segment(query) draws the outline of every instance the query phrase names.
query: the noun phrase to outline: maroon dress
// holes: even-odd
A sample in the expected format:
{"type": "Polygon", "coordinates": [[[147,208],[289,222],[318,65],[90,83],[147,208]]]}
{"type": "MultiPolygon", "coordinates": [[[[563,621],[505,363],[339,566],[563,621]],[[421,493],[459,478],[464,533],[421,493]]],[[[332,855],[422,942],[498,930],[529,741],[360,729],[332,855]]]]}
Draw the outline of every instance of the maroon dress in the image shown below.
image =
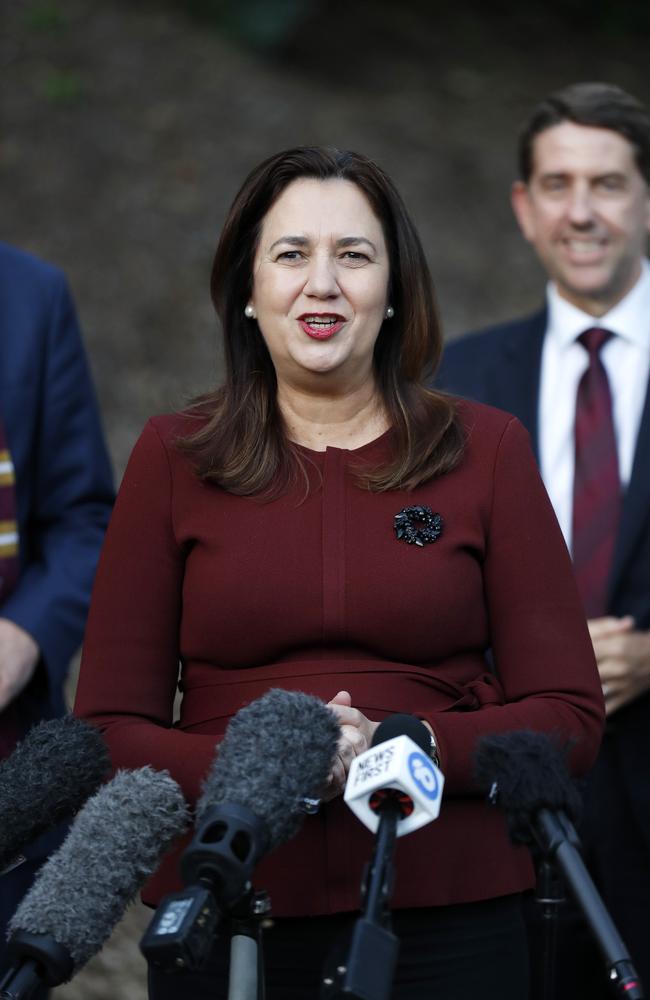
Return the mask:
{"type": "MultiPolygon", "coordinates": [[[[356,472],[389,452],[391,432],[354,452],[331,447],[320,453],[302,449],[310,482],[271,502],[239,497],[200,481],[175,439],[196,428],[195,418],[179,415],[154,418],[146,425],[125,473],[98,570],[85,642],[76,711],[103,729],[116,767],[152,766],[168,769],[194,802],[228,720],[242,706],[272,687],[302,690],[329,701],[341,688],[351,692],[353,705],[375,721],[393,712],[413,713],[429,721],[437,734],[446,782],[440,819],[398,842],[394,907],[415,907],[465,902],[518,892],[534,883],[528,851],[509,845],[502,815],[484,802],[473,782],[473,754],[480,735],[521,729],[554,732],[573,742],[572,763],[578,773],[591,765],[598,748],[605,713],[592,648],[564,543],[536,467],[526,433],[514,417],[479,404],[458,404],[468,443],[460,466],[413,491],[372,493],[358,485],[356,472]],[[419,547],[396,539],[393,518],[404,506],[425,504],[442,517],[442,533],[434,543],[419,547]],[[182,701],[179,720],[172,722],[180,661],[182,701]],[[489,672],[486,650],[491,649],[497,673],[489,672]]],[[[269,890],[276,916],[330,913],[358,908],[361,870],[371,851],[372,839],[339,798],[306,819],[299,836],[260,863],[255,887],[269,890]]],[[[178,849],[168,857],[143,894],[148,903],[179,886],[178,849]]]]}

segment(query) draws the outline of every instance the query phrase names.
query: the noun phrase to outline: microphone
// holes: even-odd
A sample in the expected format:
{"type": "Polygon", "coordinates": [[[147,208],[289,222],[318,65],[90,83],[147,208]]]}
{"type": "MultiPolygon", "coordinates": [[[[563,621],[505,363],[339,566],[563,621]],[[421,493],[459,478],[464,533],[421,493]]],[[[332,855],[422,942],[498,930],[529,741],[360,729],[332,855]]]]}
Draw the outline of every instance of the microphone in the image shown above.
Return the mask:
{"type": "Polygon", "coordinates": [[[429,756],[431,740],[429,731],[420,720],[411,715],[395,714],[382,721],[376,730],[371,748],[352,760],[343,800],[361,821],[375,834],[378,830],[383,806],[389,799],[399,805],[399,818],[396,830],[397,837],[410,833],[438,817],[445,777],[429,756]]]}
{"type": "Polygon", "coordinates": [[[40,870],[32,887],[19,906],[10,923],[8,953],[15,963],[0,984],[0,999],[5,1000],[26,1000],[39,985],[57,986],[71,978],[102,946],[146,879],[155,871],[163,854],[188,825],[188,811],[180,788],[167,772],[159,772],[147,766],[134,771],[120,771],[89,800],[75,818],[65,841],[40,870]]]}
{"type": "Polygon", "coordinates": [[[389,905],[394,879],[393,857],[396,838],[417,829],[438,817],[445,778],[430,758],[431,735],[426,726],[413,715],[395,714],[387,718],[377,727],[371,748],[354,759],[350,768],[344,798],[348,806],[376,836],[372,860],[365,870],[362,885],[362,916],[355,922],[346,959],[340,962],[336,951],[328,960],[322,980],[321,997],[331,1000],[342,998],[352,1000],[390,1000],[399,947],[398,938],[392,933],[389,905]]]}
{"type": "Polygon", "coordinates": [[[578,822],[582,808],[580,795],[568,772],[565,749],[557,739],[553,739],[544,733],[517,731],[486,736],[479,740],[475,756],[475,776],[479,787],[487,793],[490,802],[501,807],[505,815],[511,840],[517,844],[532,845],[536,840],[533,821],[540,810],[545,808],[566,815],[567,821],[578,822]]]}
{"type": "Polygon", "coordinates": [[[0,875],[10,871],[25,859],[16,856],[21,849],[43,832],[74,813],[98,787],[109,771],[110,763],[106,744],[97,728],[70,715],[60,718],[44,721],[33,727],[0,766],[0,875]]]}
{"type": "Polygon", "coordinates": [[[609,980],[620,996],[632,1000],[643,1000],[643,990],[626,948],[588,872],[579,852],[580,841],[573,823],[580,814],[580,797],[568,773],[565,748],[546,734],[523,731],[482,737],[475,752],[475,778],[493,805],[498,805],[505,811],[511,840],[537,848],[545,861],[554,861],[561,871],[599,946],[607,967],[609,980]]]}
{"type": "Polygon", "coordinates": [[[251,881],[254,867],[263,856],[296,834],[305,817],[305,800],[317,799],[334,763],[341,728],[333,711],[317,698],[301,692],[273,689],[240,710],[230,721],[206,779],[197,807],[196,833],[181,858],[181,873],[187,889],[165,896],[139,946],[149,962],[164,970],[200,967],[212,945],[217,926],[225,914],[237,912],[248,916],[252,899],[251,881]]]}

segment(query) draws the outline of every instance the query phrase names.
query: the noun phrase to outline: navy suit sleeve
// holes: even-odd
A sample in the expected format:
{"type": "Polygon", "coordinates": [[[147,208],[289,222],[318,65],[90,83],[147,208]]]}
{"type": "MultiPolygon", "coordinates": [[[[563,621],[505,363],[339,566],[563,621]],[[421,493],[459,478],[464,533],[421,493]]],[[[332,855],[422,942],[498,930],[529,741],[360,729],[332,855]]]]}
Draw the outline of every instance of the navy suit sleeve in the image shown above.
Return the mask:
{"type": "Polygon", "coordinates": [[[22,348],[9,347],[16,360],[15,382],[7,391],[2,405],[16,472],[19,524],[21,532],[21,572],[19,583],[2,608],[0,613],[29,632],[38,643],[48,680],[50,699],[57,704],[69,661],[81,644],[95,569],[114,498],[112,474],[92,382],[73,304],[63,276],[57,270],[33,261],[39,281],[30,283],[31,296],[38,290],[39,305],[17,307],[13,315],[14,328],[7,335],[22,342],[22,348]]]}

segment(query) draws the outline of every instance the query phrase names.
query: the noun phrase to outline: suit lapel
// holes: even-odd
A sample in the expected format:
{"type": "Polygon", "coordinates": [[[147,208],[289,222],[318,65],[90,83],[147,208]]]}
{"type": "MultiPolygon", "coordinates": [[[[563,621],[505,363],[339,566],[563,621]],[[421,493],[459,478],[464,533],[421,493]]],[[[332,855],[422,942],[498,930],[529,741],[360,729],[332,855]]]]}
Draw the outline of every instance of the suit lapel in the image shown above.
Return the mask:
{"type": "Polygon", "coordinates": [[[517,416],[529,432],[536,456],[539,462],[538,427],[538,408],[541,355],[546,326],[546,308],[536,314],[509,328],[502,344],[502,363],[495,372],[500,407],[517,416]]]}
{"type": "Polygon", "coordinates": [[[647,519],[650,508],[650,463],[648,459],[650,455],[650,380],[649,380],[642,417],[636,444],[635,454],[631,477],[624,498],[610,581],[610,597],[613,595],[628,558],[634,551],[639,531],[647,519]]]}

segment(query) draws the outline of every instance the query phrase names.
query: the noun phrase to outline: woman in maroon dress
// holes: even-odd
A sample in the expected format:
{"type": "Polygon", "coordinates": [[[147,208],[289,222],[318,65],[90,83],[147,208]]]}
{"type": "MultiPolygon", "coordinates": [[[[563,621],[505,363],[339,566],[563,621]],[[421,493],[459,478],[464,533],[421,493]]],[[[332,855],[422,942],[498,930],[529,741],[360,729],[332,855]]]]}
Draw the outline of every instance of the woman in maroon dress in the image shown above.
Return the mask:
{"type": "MultiPolygon", "coordinates": [[[[393,908],[402,950],[393,993],[396,1000],[487,998],[524,1000],[527,968],[519,896],[534,883],[528,852],[509,844],[502,817],[485,803],[473,778],[473,752],[481,735],[524,729],[557,733],[570,744],[574,770],[588,769],[598,748],[604,709],[589,637],[562,539],[522,427],[506,413],[443,396],[424,387],[442,348],[429,274],[417,234],[391,181],[366,157],[330,149],[301,148],[274,155],[251,173],[234,201],[216,252],[211,293],[224,330],[226,383],[184,413],[154,418],[145,427],[126,470],[98,572],[84,651],[76,711],[103,729],[116,767],[150,764],[171,771],[193,803],[226,725],[234,712],[272,687],[303,690],[332,704],[343,725],[339,757],[325,792],[327,803],[289,844],[270,855],[256,871],[256,886],[269,890],[276,921],[265,942],[271,999],[317,998],[321,962],[335,936],[359,906],[360,877],[373,840],[341,801],[351,757],[367,749],[379,720],[396,711],[418,715],[434,735],[447,785],[440,818],[398,844],[393,908]],[[436,530],[412,545],[396,529],[396,515],[415,506],[428,507],[436,530]],[[177,682],[183,692],[179,720],[172,722],[177,682]]],[[[223,996],[219,947],[207,972],[177,979],[151,975],[154,998],[223,996]]],[[[143,898],[152,905],[178,884],[178,848],[148,885],[143,898]]]]}

